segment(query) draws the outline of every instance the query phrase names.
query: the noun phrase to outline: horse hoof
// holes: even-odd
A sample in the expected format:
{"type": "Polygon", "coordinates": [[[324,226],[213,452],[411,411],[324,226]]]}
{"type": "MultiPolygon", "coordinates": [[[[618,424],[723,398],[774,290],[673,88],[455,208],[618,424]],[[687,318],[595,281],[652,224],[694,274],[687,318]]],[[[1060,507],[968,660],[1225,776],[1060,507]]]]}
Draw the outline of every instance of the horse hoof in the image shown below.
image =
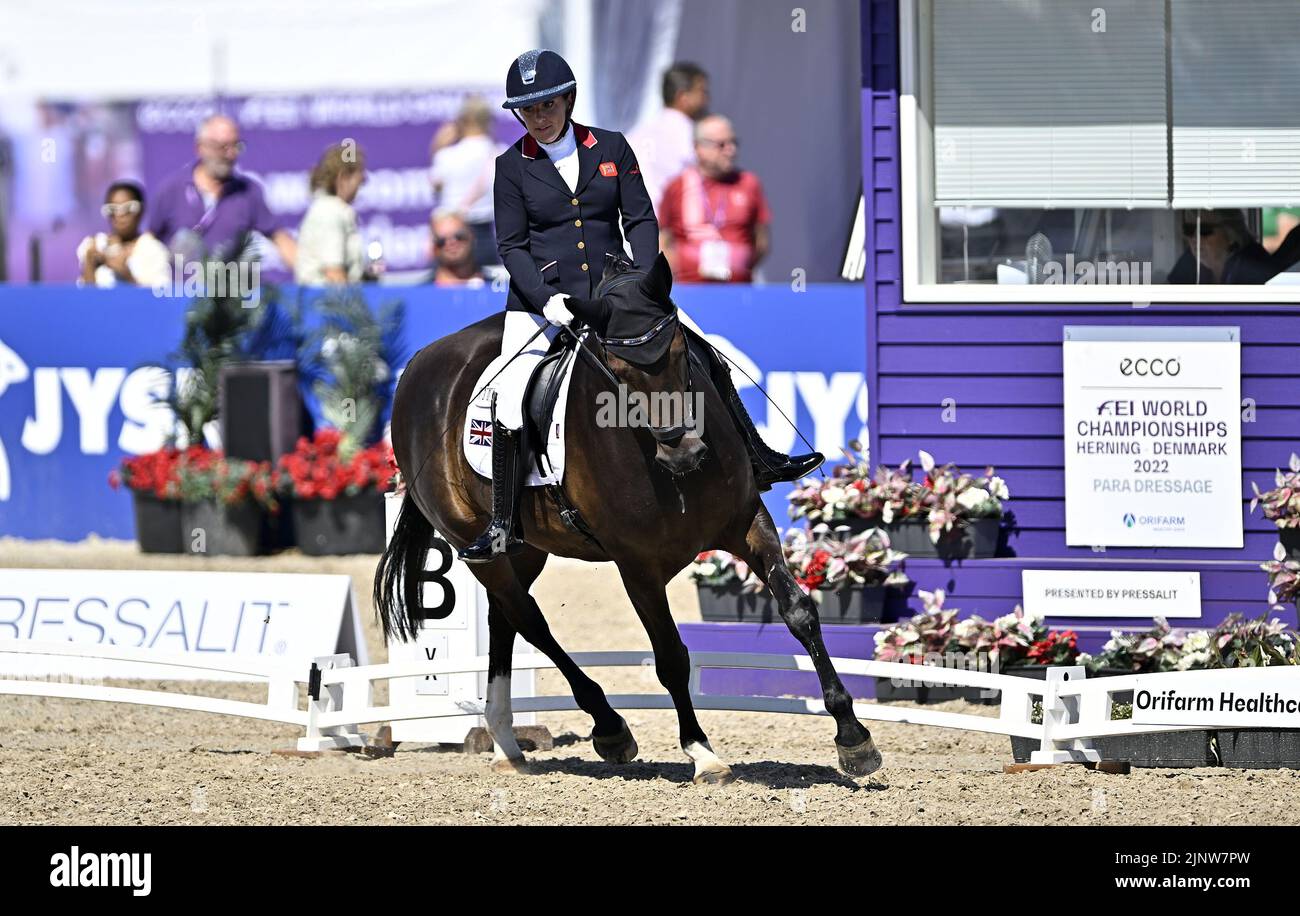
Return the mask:
{"type": "Polygon", "coordinates": [[[725,785],[733,782],[735,778],[730,768],[722,763],[707,765],[702,768],[698,768],[693,778],[693,783],[697,785],[725,785]]]}
{"type": "Polygon", "coordinates": [[[517,758],[502,757],[496,758],[491,762],[491,770],[497,774],[518,775],[527,775],[531,773],[531,768],[526,758],[522,756],[517,758]]]}
{"type": "Polygon", "coordinates": [[[613,735],[603,737],[592,734],[593,747],[601,758],[608,762],[618,764],[628,763],[636,758],[638,751],[638,746],[625,721],[620,732],[613,735]]]}
{"type": "Polygon", "coordinates": [[[881,753],[876,747],[872,739],[868,737],[866,741],[852,747],[837,746],[840,767],[846,774],[857,777],[866,776],[876,771],[881,767],[883,760],[881,753]]]}

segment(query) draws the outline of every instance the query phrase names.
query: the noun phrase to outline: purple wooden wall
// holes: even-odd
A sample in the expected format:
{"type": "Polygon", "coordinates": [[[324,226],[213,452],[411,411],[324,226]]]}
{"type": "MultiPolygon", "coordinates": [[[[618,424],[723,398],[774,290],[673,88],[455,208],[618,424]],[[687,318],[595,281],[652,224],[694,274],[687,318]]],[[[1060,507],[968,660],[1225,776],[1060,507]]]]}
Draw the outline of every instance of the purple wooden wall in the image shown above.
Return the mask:
{"type": "MultiPolygon", "coordinates": [[[[1011,488],[1014,525],[1007,534],[1004,558],[946,564],[936,560],[909,559],[906,570],[922,589],[946,588],[950,605],[986,616],[1008,612],[1021,598],[1021,568],[1195,569],[1201,571],[1203,624],[1212,625],[1234,610],[1257,616],[1267,610],[1267,578],[1257,564],[1270,557],[1277,531],[1248,505],[1251,481],[1271,487],[1274,472],[1300,444],[1300,306],[1224,305],[1220,307],[1155,304],[1141,310],[1125,306],[940,305],[908,304],[903,301],[899,169],[898,0],[861,0],[863,177],[867,198],[866,270],[868,422],[872,463],[896,464],[924,448],[938,459],[977,469],[992,463],[1011,488]],[[1102,553],[1065,544],[1064,515],[1061,340],[1064,324],[1238,325],[1242,332],[1242,395],[1257,402],[1257,422],[1243,424],[1243,507],[1245,546],[1242,550],[1109,548],[1102,553]],[[956,422],[941,422],[942,399],[956,399],[956,422]]],[[[1133,627],[1140,620],[1053,620],[1054,624],[1096,632],[1116,626],[1133,627]]],[[[1278,615],[1295,625],[1295,610],[1278,615]]]]}

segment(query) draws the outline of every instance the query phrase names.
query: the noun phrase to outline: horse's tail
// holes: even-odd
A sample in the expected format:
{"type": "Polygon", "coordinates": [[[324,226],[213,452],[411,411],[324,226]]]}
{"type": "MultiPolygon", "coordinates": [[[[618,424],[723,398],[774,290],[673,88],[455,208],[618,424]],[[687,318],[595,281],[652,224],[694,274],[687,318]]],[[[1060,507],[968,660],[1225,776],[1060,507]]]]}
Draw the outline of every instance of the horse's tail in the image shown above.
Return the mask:
{"type": "Polygon", "coordinates": [[[408,491],[402,500],[395,528],[376,570],[373,588],[373,601],[387,641],[395,636],[406,642],[414,639],[424,616],[421,594],[422,577],[435,530],[416,505],[408,491]]]}

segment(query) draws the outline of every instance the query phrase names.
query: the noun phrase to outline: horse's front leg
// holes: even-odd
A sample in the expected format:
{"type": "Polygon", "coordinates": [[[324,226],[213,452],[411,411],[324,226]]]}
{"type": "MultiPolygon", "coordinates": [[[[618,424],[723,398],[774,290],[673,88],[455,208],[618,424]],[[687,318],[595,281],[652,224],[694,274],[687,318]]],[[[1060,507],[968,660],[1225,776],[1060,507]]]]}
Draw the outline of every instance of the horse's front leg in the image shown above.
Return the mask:
{"type": "Polygon", "coordinates": [[[868,731],[854,716],[852,698],[832,665],[821,634],[819,617],[815,603],[799,586],[786,565],[780,542],[768,511],[760,506],[745,537],[746,550],[737,551],[766,583],[776,598],[781,615],[792,633],[804,647],[813,662],[821,687],[826,708],[837,724],[836,742],[840,766],[846,773],[856,776],[868,775],[881,767],[882,757],[868,731]]]}

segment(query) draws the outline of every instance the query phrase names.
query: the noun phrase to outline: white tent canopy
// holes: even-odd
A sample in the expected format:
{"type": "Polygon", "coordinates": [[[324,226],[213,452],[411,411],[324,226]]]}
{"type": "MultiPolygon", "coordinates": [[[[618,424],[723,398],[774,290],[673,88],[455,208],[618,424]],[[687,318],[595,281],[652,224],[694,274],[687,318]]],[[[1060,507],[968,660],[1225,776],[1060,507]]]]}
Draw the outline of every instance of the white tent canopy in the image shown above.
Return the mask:
{"type": "Polygon", "coordinates": [[[539,18],[548,6],[545,0],[496,0],[471,4],[456,0],[221,0],[135,0],[115,5],[96,0],[44,0],[36,4],[1,0],[3,21],[0,31],[0,96],[70,100],[123,100],[154,96],[384,90],[497,85],[516,54],[538,44],[539,18]]]}

